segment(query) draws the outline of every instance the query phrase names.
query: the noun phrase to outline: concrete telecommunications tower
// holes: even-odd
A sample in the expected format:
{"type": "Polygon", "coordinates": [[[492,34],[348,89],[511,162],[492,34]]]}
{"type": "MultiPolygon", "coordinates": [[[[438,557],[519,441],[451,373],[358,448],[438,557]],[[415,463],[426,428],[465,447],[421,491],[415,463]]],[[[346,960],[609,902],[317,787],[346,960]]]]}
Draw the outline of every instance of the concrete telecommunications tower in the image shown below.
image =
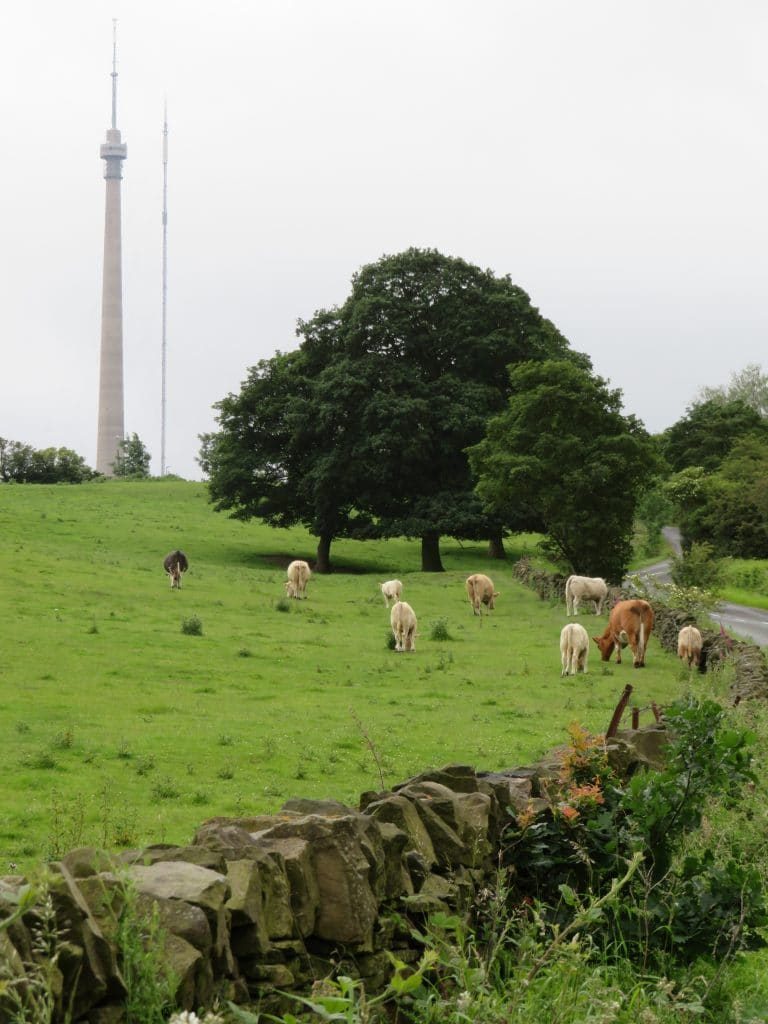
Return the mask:
{"type": "Polygon", "coordinates": [[[111,126],[106,133],[106,142],[100,147],[100,156],[105,162],[104,173],[106,188],[100,363],[100,375],[96,471],[109,476],[114,475],[113,467],[124,433],[122,290],[121,229],[121,194],[122,162],[127,157],[127,146],[121,142],[121,132],[116,128],[117,84],[116,55],[116,29],[113,22],[112,103],[111,126]]]}

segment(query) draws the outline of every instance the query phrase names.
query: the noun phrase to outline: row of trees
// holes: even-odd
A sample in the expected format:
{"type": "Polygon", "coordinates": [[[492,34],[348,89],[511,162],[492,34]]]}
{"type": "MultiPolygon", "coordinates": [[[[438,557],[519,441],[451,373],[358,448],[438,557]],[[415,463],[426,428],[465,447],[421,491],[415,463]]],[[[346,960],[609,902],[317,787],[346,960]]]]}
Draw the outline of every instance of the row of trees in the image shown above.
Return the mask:
{"type": "MultiPolygon", "coordinates": [[[[0,437],[0,482],[31,483],[80,483],[94,478],[100,474],[87,465],[83,457],[67,447],[36,449],[30,445],[0,437]]],[[[113,466],[115,477],[149,477],[150,454],[136,433],[120,442],[117,458],[113,466]]]]}
{"type": "Polygon", "coordinates": [[[432,250],[412,249],[365,266],[353,277],[350,295],[341,307],[323,310],[298,325],[299,348],[254,365],[238,393],[217,403],[219,430],[201,437],[200,465],[208,476],[214,506],[244,521],[255,516],[274,526],[303,525],[318,538],[317,569],[328,572],[334,537],[421,537],[423,571],[441,571],[440,536],[489,540],[491,554],[503,555],[502,536],[507,531],[536,530],[547,534],[554,553],[581,571],[619,579],[628,561],[635,505],[655,466],[654,445],[638,420],[621,412],[621,396],[593,373],[589,357],[571,350],[565,338],[531,303],[527,294],[509,279],[432,250]]]}
{"type": "Polygon", "coordinates": [[[661,492],[669,502],[670,514],[680,526],[685,549],[697,544],[709,545],[715,554],[746,558],[768,558],[768,378],[753,364],[734,376],[729,388],[705,389],[683,418],[659,437],[660,449],[673,472],[662,485],[661,492]]]}

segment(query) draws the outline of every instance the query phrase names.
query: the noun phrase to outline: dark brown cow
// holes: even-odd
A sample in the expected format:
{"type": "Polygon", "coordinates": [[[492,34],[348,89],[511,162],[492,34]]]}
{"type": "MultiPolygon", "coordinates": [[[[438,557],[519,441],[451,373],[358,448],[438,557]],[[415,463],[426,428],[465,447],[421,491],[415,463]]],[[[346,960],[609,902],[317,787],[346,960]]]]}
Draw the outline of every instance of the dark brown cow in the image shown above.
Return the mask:
{"type": "Polygon", "coordinates": [[[188,570],[188,561],[186,556],[181,550],[175,550],[166,556],[163,563],[165,571],[169,575],[171,584],[171,589],[181,589],[182,574],[188,570]]]}
{"type": "Polygon", "coordinates": [[[619,601],[610,612],[608,625],[601,636],[592,638],[600,649],[602,661],[609,661],[614,648],[617,650],[616,662],[621,664],[621,651],[626,639],[633,653],[633,664],[635,668],[644,667],[646,647],[654,624],[654,615],[652,607],[647,601],[639,599],[619,601]]]}

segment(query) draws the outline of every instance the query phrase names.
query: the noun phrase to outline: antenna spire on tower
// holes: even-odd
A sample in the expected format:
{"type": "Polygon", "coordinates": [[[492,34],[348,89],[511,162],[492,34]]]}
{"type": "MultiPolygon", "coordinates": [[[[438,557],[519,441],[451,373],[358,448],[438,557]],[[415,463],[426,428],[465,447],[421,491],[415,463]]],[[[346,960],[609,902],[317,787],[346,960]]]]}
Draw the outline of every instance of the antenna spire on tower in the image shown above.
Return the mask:
{"type": "Polygon", "coordinates": [[[112,107],[111,128],[116,130],[117,88],[117,69],[116,46],[116,31],[117,19],[113,19],[113,57],[111,77],[112,77],[112,107]]]}

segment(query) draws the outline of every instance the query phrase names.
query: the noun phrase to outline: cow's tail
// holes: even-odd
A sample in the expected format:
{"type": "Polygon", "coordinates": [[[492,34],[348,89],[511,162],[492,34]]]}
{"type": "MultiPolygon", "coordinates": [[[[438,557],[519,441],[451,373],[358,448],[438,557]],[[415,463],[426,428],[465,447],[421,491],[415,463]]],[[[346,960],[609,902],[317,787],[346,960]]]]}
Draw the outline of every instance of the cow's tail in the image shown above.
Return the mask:
{"type": "Polygon", "coordinates": [[[569,615],[572,613],[572,600],[571,593],[572,585],[571,576],[566,581],[565,588],[566,614],[569,615]]]}
{"type": "Polygon", "coordinates": [[[641,616],[640,620],[638,650],[639,657],[638,661],[640,665],[644,664],[646,643],[645,622],[644,618],[641,616]]]}

